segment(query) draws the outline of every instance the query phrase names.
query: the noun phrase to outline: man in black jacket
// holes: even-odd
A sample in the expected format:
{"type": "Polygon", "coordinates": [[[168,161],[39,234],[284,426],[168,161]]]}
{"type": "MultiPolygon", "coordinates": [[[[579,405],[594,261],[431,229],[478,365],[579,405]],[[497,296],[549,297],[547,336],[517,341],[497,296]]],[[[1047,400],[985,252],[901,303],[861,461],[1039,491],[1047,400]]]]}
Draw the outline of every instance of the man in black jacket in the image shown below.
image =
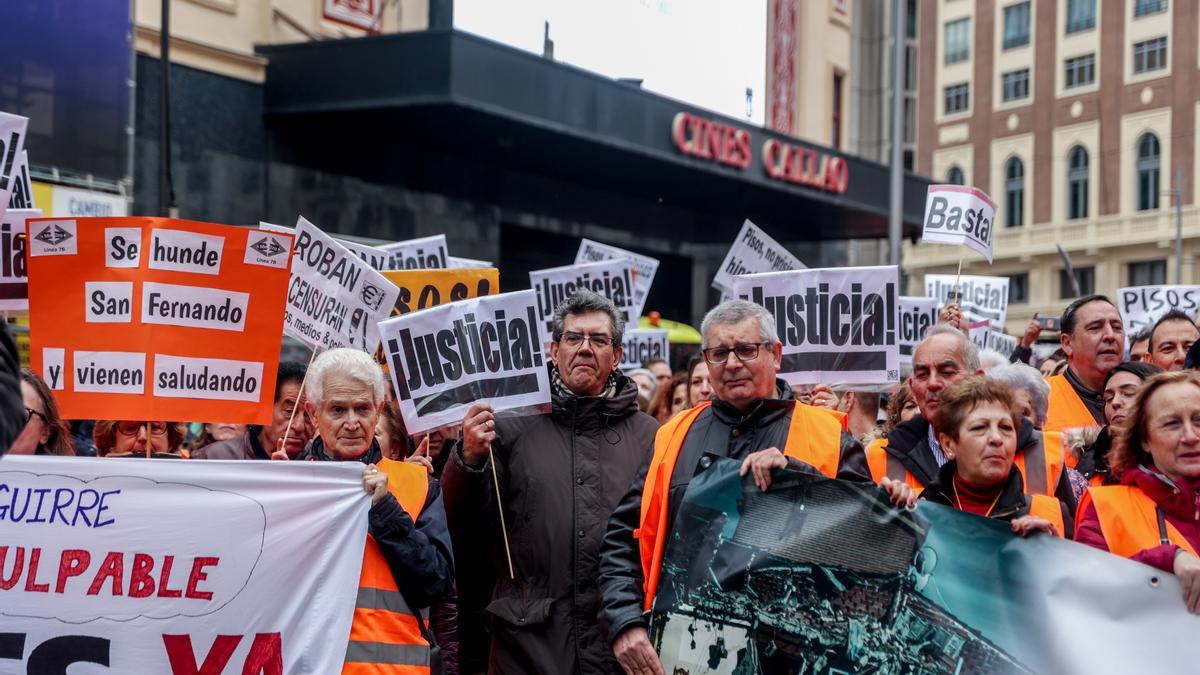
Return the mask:
{"type": "MultiPolygon", "coordinates": [[[[485,617],[493,630],[487,671],[496,674],[607,674],[621,671],[595,623],[599,608],[598,557],[608,518],[645,457],[658,424],[637,408],[637,386],[618,371],[624,326],[620,313],[610,300],[589,291],[580,291],[559,305],[554,314],[551,353],[552,412],[547,415],[495,415],[488,405],[473,405],[464,419],[462,446],[453,449],[443,475],[447,509],[460,567],[460,590],[467,594],[467,584],[486,579],[495,582],[485,617]],[[491,556],[467,555],[464,548],[476,542],[486,542],[491,556]],[[509,542],[502,541],[498,507],[502,509],[509,542]],[[499,495],[493,486],[493,465],[498,479],[499,495]],[[512,571],[506,559],[511,550],[512,571]]],[[[464,628],[471,629],[472,617],[464,612],[464,628]]],[[[462,635],[464,652],[471,637],[462,635]]]]}

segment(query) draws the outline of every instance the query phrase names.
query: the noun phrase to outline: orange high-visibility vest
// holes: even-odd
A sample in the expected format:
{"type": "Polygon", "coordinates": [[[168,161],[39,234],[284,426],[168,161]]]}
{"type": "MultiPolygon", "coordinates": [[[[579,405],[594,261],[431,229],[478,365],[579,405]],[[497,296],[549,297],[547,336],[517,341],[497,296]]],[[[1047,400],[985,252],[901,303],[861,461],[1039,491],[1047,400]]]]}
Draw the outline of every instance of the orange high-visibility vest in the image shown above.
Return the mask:
{"type": "Polygon", "coordinates": [[[1100,426],[1087,407],[1066,378],[1065,374],[1060,374],[1047,379],[1050,389],[1048,404],[1047,418],[1043,428],[1046,431],[1062,432],[1068,429],[1086,427],[1100,426]]]}
{"type": "MultiPolygon", "coordinates": [[[[1028,449],[1016,455],[1014,463],[1021,472],[1027,494],[1053,496],[1064,469],[1065,459],[1062,435],[1054,432],[1040,432],[1035,430],[1034,435],[1036,443],[1028,449]]],[[[880,438],[872,442],[867,448],[866,455],[872,478],[878,485],[884,476],[894,480],[902,480],[916,491],[925,487],[916,476],[910,473],[899,459],[886,452],[887,438],[880,438]]]]}
{"type": "MultiPolygon", "coordinates": [[[[653,456],[642,495],[640,525],[633,535],[638,540],[644,581],[644,609],[650,611],[658,583],[662,560],[667,540],[667,527],[671,477],[686,435],[695,420],[712,403],[706,402],[675,416],[656,432],[653,456]]],[[[840,461],[841,437],[842,429],[837,418],[821,410],[797,403],[793,408],[783,454],[811,465],[824,475],[832,478],[836,477],[840,461]]]]}
{"type": "Polygon", "coordinates": [[[1160,511],[1156,503],[1138,487],[1125,485],[1089,487],[1082,497],[1076,513],[1076,528],[1077,532],[1089,504],[1094,507],[1104,539],[1110,552],[1123,557],[1129,558],[1142,551],[1163,544],[1175,544],[1196,556],[1196,550],[1178,530],[1164,519],[1160,520],[1160,511]]]}
{"type": "MultiPolygon", "coordinates": [[[[399,590],[391,571],[374,538],[368,534],[363,559],[357,598],[342,675],[429,675],[430,645],[421,634],[415,614],[399,590]]],[[[415,522],[423,509],[428,490],[427,473],[423,466],[383,459],[375,465],[388,476],[388,489],[415,522]]]]}
{"type": "Polygon", "coordinates": [[[1029,494],[1030,506],[1029,515],[1040,517],[1048,521],[1055,526],[1059,537],[1065,537],[1065,530],[1061,504],[1057,498],[1040,494],[1029,494]]]}

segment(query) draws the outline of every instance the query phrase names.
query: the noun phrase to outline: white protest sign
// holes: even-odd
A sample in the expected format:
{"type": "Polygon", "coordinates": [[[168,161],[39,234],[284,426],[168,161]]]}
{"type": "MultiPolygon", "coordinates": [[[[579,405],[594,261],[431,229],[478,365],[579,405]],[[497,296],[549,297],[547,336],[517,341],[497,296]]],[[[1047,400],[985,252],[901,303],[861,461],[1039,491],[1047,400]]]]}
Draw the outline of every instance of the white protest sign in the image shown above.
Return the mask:
{"type": "Polygon", "coordinates": [[[623,371],[638,368],[648,360],[655,358],[670,360],[669,352],[668,331],[664,329],[634,329],[625,331],[622,342],[623,352],[620,367],[623,371]]]}
{"type": "Polygon", "coordinates": [[[630,262],[624,259],[603,262],[574,265],[529,272],[531,286],[536,293],[540,334],[545,344],[552,339],[552,322],[554,310],[561,302],[580,290],[590,290],[611,300],[624,315],[627,326],[637,326],[634,272],[630,262]]]}
{"type": "Polygon", "coordinates": [[[1121,288],[1117,290],[1116,300],[1127,337],[1152,327],[1162,316],[1172,310],[1178,310],[1184,312],[1194,320],[1200,317],[1200,285],[1157,285],[1121,288]]]}
{"type": "MultiPolygon", "coordinates": [[[[960,307],[964,317],[970,322],[987,320],[995,330],[1004,331],[1009,294],[1009,277],[972,276],[964,275],[959,278],[960,307]]],[[[947,274],[927,274],[924,281],[925,295],[938,299],[942,306],[954,298],[954,286],[957,275],[947,274]]]]}
{"type": "Polygon", "coordinates": [[[28,279],[26,249],[27,238],[24,236],[27,219],[42,217],[42,211],[34,209],[9,209],[0,216],[0,310],[9,311],[17,311],[28,310],[28,279]]]}
{"type": "Polygon", "coordinates": [[[17,173],[18,161],[24,151],[24,145],[28,123],[28,118],[0,112],[0,217],[8,207],[19,177],[17,173]]]}
{"type": "Polygon", "coordinates": [[[491,268],[496,266],[490,261],[480,260],[476,259],[448,256],[447,258],[448,268],[453,269],[484,268],[491,268]]]}
{"type": "Polygon", "coordinates": [[[551,400],[547,364],[548,357],[538,329],[537,300],[533,290],[527,290],[460,301],[402,315],[378,324],[405,427],[412,434],[460,422],[468,407],[475,403],[490,403],[496,411],[545,405],[551,400]]]}
{"type": "Polygon", "coordinates": [[[13,172],[13,178],[14,184],[8,206],[9,209],[37,209],[35,202],[29,175],[28,158],[28,151],[22,150],[19,156],[16,167],[13,172]]]}
{"type": "Polygon", "coordinates": [[[635,294],[636,306],[634,314],[638,317],[643,316],[646,299],[653,282],[659,263],[657,259],[584,238],[581,242],[575,260],[575,264],[581,264],[611,260],[625,259],[632,263],[636,272],[635,281],[635,294]]]}
{"type": "Polygon", "coordinates": [[[198,673],[195,664],[205,664],[200,673],[339,673],[343,667],[361,569],[370,500],[362,490],[362,465],[353,463],[195,461],[185,467],[170,461],[143,461],[7,455],[0,462],[0,557],[4,573],[0,583],[0,631],[25,646],[0,655],[2,672],[75,673],[198,673]]]}
{"type": "Polygon", "coordinates": [[[991,263],[993,259],[993,240],[996,205],[984,192],[975,188],[955,185],[930,185],[927,193],[922,240],[941,244],[964,245],[981,254],[991,263]]]}
{"type": "Polygon", "coordinates": [[[928,297],[900,296],[898,300],[898,326],[900,331],[899,342],[900,361],[902,365],[911,365],[912,361],[913,351],[924,335],[926,330],[937,323],[939,304],[938,298],[928,297]]]}
{"type": "Polygon", "coordinates": [[[895,266],[814,269],[739,276],[733,279],[735,296],[763,306],[775,317],[778,336],[783,345],[782,365],[778,374],[790,384],[869,385],[899,382],[898,274],[895,266]]]}
{"type": "Polygon", "coordinates": [[[723,261],[712,283],[713,287],[727,294],[733,295],[733,277],[740,275],[804,269],[805,265],[784,247],[747,219],[723,261]]]}
{"type": "MultiPolygon", "coordinates": [[[[294,257],[285,308],[284,333],[313,347],[332,348],[349,347],[373,353],[379,344],[377,323],[388,316],[398,297],[399,289],[368,264],[301,216],[295,229],[294,257]]],[[[259,224],[263,229],[294,232],[288,228],[259,224]]]]}
{"type": "Polygon", "coordinates": [[[390,261],[390,257],[388,253],[379,248],[344,239],[345,238],[335,237],[339,243],[352,253],[356,255],[373,269],[379,271],[387,270],[390,261]]]}
{"type": "Polygon", "coordinates": [[[427,269],[444,269],[448,267],[446,238],[444,234],[378,245],[374,247],[386,252],[390,256],[387,269],[392,270],[427,269]]]}
{"type": "Polygon", "coordinates": [[[1009,357],[1017,346],[1017,338],[992,329],[986,320],[968,325],[969,338],[981,349],[990,349],[1009,357]]]}

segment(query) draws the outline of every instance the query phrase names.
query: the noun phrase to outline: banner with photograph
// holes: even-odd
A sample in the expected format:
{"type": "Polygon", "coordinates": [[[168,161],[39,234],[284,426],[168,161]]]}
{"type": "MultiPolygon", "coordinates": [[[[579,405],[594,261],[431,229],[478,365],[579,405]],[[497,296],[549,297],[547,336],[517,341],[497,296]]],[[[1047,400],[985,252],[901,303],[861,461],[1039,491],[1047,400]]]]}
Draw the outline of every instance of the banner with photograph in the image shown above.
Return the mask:
{"type": "Polygon", "coordinates": [[[476,402],[490,403],[496,411],[548,405],[551,399],[547,366],[548,354],[538,328],[537,299],[533,290],[528,290],[460,301],[402,315],[378,324],[385,354],[406,428],[411,435],[459,422],[469,407],[476,402]]]}
{"type": "Polygon", "coordinates": [[[912,362],[913,350],[925,335],[925,331],[937,323],[940,303],[937,298],[928,297],[900,296],[898,300],[899,351],[901,366],[911,366],[912,362]]]}
{"type": "Polygon", "coordinates": [[[999,277],[963,275],[959,278],[952,274],[926,274],[924,281],[925,296],[937,298],[943,307],[952,300],[957,298],[961,299],[960,307],[963,315],[969,322],[988,321],[994,329],[1004,332],[1009,296],[1009,277],[999,277]],[[955,293],[955,282],[958,278],[958,294],[955,293]]]}
{"type": "Polygon", "coordinates": [[[783,345],[782,364],[778,375],[790,384],[871,385],[899,382],[898,279],[897,268],[892,266],[812,269],[740,276],[733,278],[734,296],[764,306],[775,318],[778,336],[783,345]]]}
{"type": "Polygon", "coordinates": [[[806,266],[783,246],[747,219],[713,279],[712,286],[726,295],[733,295],[734,276],[806,269],[806,266]]]}
{"type": "Polygon", "coordinates": [[[624,315],[627,326],[636,326],[638,321],[636,310],[635,271],[628,259],[619,259],[602,262],[573,265],[533,271],[529,273],[531,287],[536,292],[540,333],[545,344],[552,340],[552,322],[555,307],[581,289],[590,290],[611,300],[624,315]]]}
{"type": "Polygon", "coordinates": [[[1009,524],[922,501],[914,511],[894,509],[875,485],[837,481],[798,472],[777,471],[768,492],[759,491],[750,476],[739,477],[740,461],[717,458],[689,483],[666,544],[662,571],[649,620],[649,633],[666,673],[920,673],[954,675],[962,673],[1045,673],[1090,675],[1110,672],[1191,673],[1200,655],[1200,618],[1187,613],[1178,579],[1157,569],[1044,533],[1024,538],[1013,536],[1009,524]]]}
{"type": "Polygon", "coordinates": [[[1182,311],[1194,320],[1200,317],[1200,285],[1154,285],[1122,288],[1117,290],[1116,302],[1125,330],[1127,342],[1133,335],[1150,328],[1164,315],[1172,310],[1182,311]]]}
{"type": "Polygon", "coordinates": [[[126,217],[120,218],[38,219],[28,220],[30,331],[33,367],[52,389],[63,417],[69,419],[171,420],[257,424],[270,422],[288,282],[288,264],[292,235],[239,227],[161,218],[126,217]]]}
{"type": "Polygon", "coordinates": [[[635,304],[634,317],[643,316],[646,299],[652,286],[659,263],[657,259],[584,238],[581,242],[575,260],[575,264],[581,264],[614,260],[629,260],[635,269],[635,304]]]}
{"type": "Polygon", "coordinates": [[[979,253],[991,264],[993,258],[993,241],[996,206],[987,194],[977,188],[955,185],[930,185],[928,189],[923,226],[922,240],[934,243],[965,246],[979,253]]]}
{"type": "Polygon", "coordinates": [[[623,352],[620,367],[623,371],[642,367],[643,363],[651,359],[660,358],[670,362],[668,331],[664,329],[631,329],[625,331],[622,342],[623,352]]]}
{"type": "Polygon", "coordinates": [[[0,636],[0,671],[11,673],[340,673],[346,654],[367,532],[369,500],[362,487],[362,465],[354,462],[274,462],[196,461],[182,467],[179,462],[7,455],[0,462],[0,636]]]}

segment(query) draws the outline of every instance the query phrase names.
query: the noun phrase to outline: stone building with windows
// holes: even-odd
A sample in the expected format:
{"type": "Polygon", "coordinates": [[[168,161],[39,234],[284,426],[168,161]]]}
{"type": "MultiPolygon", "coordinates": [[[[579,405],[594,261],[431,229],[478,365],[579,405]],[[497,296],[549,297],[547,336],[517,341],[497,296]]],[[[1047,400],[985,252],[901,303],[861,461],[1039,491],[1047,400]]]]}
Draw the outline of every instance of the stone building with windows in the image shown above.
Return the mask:
{"type": "MultiPolygon", "coordinates": [[[[1019,333],[1034,313],[1057,314],[1075,295],[1057,246],[1068,252],[1082,292],[1112,293],[1123,286],[1168,283],[1200,283],[1195,261],[1200,251],[1200,224],[1194,196],[1200,181],[1200,163],[1195,136],[1200,119],[1200,9],[1196,2],[1176,0],[920,0],[920,52],[916,171],[937,181],[973,185],[986,191],[998,205],[994,265],[968,254],[962,273],[1010,277],[1009,333],[1019,333]],[[1175,257],[1176,199],[1182,199],[1182,266],[1175,257]]],[[[951,247],[906,243],[903,258],[911,292],[921,289],[925,273],[954,273],[961,252],[951,247]]]]}

